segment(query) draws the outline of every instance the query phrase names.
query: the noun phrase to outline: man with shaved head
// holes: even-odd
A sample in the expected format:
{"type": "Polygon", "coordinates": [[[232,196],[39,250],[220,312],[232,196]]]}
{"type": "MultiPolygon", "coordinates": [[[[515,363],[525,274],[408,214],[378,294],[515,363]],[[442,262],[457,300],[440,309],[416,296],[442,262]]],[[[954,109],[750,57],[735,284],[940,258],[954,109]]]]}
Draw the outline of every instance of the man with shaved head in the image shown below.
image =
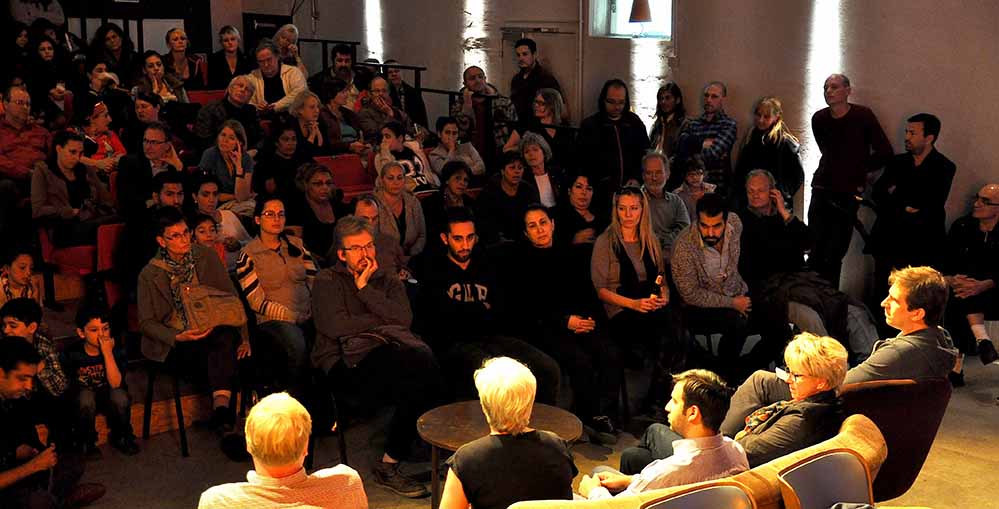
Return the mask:
{"type": "Polygon", "coordinates": [[[358,114],[360,124],[365,141],[377,145],[380,141],[382,127],[389,121],[394,120],[400,122],[405,127],[407,134],[413,134],[413,122],[407,114],[394,105],[390,93],[390,84],[383,76],[377,75],[371,81],[369,86],[368,95],[358,114]]]}
{"type": "MultiPolygon", "coordinates": [[[[956,345],[965,353],[977,353],[985,365],[999,360],[994,344],[985,327],[985,319],[999,319],[999,292],[996,288],[999,281],[999,208],[999,184],[993,183],[982,187],[973,198],[971,213],[955,221],[950,229],[945,247],[948,251],[945,261],[944,272],[952,293],[950,303],[947,307],[947,326],[954,338],[956,345]]],[[[963,381],[963,376],[951,377],[959,386],[963,381]]]]}

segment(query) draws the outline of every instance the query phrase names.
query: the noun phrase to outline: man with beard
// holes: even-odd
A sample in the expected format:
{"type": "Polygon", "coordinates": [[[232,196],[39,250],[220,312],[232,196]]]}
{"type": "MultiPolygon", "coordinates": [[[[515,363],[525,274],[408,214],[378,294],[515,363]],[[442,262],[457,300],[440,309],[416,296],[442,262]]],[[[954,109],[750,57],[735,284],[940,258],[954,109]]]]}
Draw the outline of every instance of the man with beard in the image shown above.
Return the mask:
{"type": "Polygon", "coordinates": [[[614,189],[630,181],[637,181],[641,179],[642,157],[651,146],[644,123],[632,110],[628,88],[621,79],[611,79],[604,84],[598,99],[598,112],[584,120],[580,125],[578,144],[584,155],[584,160],[589,162],[595,168],[603,170],[600,179],[608,184],[610,189],[614,189]]]}
{"type": "Polygon", "coordinates": [[[265,38],[258,46],[254,53],[258,68],[249,75],[254,87],[254,91],[249,102],[258,110],[261,116],[272,117],[277,114],[287,112],[291,104],[299,93],[307,89],[305,78],[297,67],[284,64],[279,60],[279,51],[273,42],[265,38]]]}
{"type": "Polygon", "coordinates": [[[463,86],[451,107],[451,115],[458,121],[459,137],[463,142],[471,142],[478,152],[486,161],[488,166],[497,156],[511,134],[511,128],[518,120],[517,112],[509,98],[500,94],[495,86],[487,82],[485,72],[479,66],[469,66],[463,73],[463,86]]]}
{"type": "Polygon", "coordinates": [[[362,388],[367,399],[381,400],[387,397],[396,408],[387,430],[387,438],[383,455],[373,469],[373,478],[376,483],[404,497],[419,498],[429,494],[424,486],[400,471],[399,462],[409,454],[410,445],[416,438],[416,419],[437,402],[441,386],[438,365],[429,347],[409,330],[412,314],[403,284],[395,273],[381,269],[378,263],[373,229],[366,219],[347,215],[335,226],[335,249],[339,263],[317,274],[312,291],[312,304],[317,336],[311,357],[313,365],[330,375],[332,383],[340,384],[349,381],[349,386],[362,388]]]}
{"type": "Polygon", "coordinates": [[[441,359],[450,386],[454,388],[458,399],[474,399],[476,394],[473,384],[473,373],[488,358],[506,356],[519,360],[528,366],[538,379],[538,402],[556,404],[561,372],[557,362],[539,349],[520,339],[502,334],[510,326],[502,320],[505,316],[502,306],[508,301],[503,295],[498,273],[482,252],[474,250],[478,241],[475,223],[468,209],[454,208],[448,211],[447,224],[439,239],[448,249],[431,254],[418,301],[424,307],[419,314],[424,321],[421,331],[441,359]]]}
{"type": "Polygon", "coordinates": [[[738,272],[742,223],[738,216],[728,212],[724,199],[719,194],[707,194],[697,202],[697,220],[681,233],[675,243],[671,267],[676,287],[684,303],[683,313],[686,326],[693,331],[709,334],[722,333],[718,348],[718,374],[732,381],[739,379],[746,363],[740,363],[739,358],[746,339],[752,307],[747,285],[738,272]]]}
{"type": "MultiPolygon", "coordinates": [[[[234,77],[229,84],[224,97],[220,100],[209,103],[199,110],[193,129],[194,134],[198,137],[202,150],[206,149],[216,143],[216,137],[227,119],[233,119],[239,121],[246,133],[247,147],[256,147],[262,136],[257,108],[250,104],[250,100],[257,91],[253,80],[248,75],[234,77]]],[[[251,156],[255,154],[255,150],[248,150],[251,156]]]]}
{"type": "MultiPolygon", "coordinates": [[[[546,69],[541,65],[537,58],[537,44],[533,39],[523,38],[515,42],[515,51],[517,59],[517,64],[520,70],[512,79],[510,88],[512,101],[516,108],[518,117],[522,119],[533,119],[533,102],[538,91],[543,88],[552,88],[564,94],[556,78],[546,69]]],[[[567,113],[567,108],[563,107],[563,112],[567,113]]]]}
{"type": "Polygon", "coordinates": [[[359,91],[354,82],[355,74],[353,70],[353,53],[347,44],[337,44],[330,51],[330,60],[333,66],[308,78],[308,88],[314,92],[320,95],[326,82],[338,77],[349,84],[346,90],[347,96],[346,108],[355,111],[359,109],[358,99],[359,91]]]}
{"type": "Polygon", "coordinates": [[[718,80],[708,84],[703,91],[703,115],[692,119],[686,123],[678,136],[678,146],[675,161],[677,167],[684,167],[686,161],[694,155],[701,155],[705,164],[705,181],[718,186],[716,193],[724,195],[730,191],[729,186],[732,172],[731,151],[737,137],[737,122],[725,113],[724,106],[727,95],[727,86],[718,80]]]}

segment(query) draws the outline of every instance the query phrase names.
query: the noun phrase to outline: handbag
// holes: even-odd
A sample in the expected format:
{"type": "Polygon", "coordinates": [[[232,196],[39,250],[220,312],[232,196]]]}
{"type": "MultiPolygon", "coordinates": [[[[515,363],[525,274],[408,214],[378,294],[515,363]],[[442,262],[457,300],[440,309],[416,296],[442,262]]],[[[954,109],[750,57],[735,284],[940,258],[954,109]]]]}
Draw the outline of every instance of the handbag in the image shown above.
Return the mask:
{"type": "MultiPolygon", "coordinates": [[[[189,329],[201,331],[220,326],[242,327],[247,324],[247,319],[242,301],[234,294],[220,290],[210,286],[199,284],[196,272],[191,283],[183,285],[180,289],[181,304],[184,310],[187,320],[189,329]]],[[[165,261],[154,259],[149,262],[168,272],[169,268],[165,261]]],[[[174,328],[180,328],[181,320],[176,318],[174,328]]]]}

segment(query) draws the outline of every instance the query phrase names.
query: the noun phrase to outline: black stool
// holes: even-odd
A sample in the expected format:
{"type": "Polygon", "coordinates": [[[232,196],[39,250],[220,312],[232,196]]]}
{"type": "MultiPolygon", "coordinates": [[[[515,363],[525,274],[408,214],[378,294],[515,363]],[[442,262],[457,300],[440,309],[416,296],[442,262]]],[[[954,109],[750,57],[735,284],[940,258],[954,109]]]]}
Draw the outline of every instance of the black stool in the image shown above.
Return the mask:
{"type": "MultiPolygon", "coordinates": [[[[166,363],[164,363],[147,360],[147,389],[144,407],[142,439],[145,440],[149,439],[150,430],[154,385],[158,372],[166,367],[166,363]]],[[[178,423],[178,427],[182,457],[187,457],[190,455],[188,445],[180,392],[179,375],[173,368],[171,371],[176,416],[178,423]]]]}

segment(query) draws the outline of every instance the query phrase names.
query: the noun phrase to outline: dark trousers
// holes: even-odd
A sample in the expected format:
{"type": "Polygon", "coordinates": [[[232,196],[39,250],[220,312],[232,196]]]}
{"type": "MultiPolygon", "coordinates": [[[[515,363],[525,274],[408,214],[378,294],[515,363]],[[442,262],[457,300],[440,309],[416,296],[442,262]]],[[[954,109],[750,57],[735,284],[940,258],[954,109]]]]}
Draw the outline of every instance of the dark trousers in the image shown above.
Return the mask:
{"type": "Polygon", "coordinates": [[[72,491],[84,473],[84,464],[82,458],[78,455],[66,453],[59,453],[57,465],[50,471],[38,472],[0,491],[0,508],[53,509],[62,507],[62,502],[72,491]],[[51,490],[48,489],[51,484],[51,490]]]}
{"type": "Polygon", "coordinates": [[[30,179],[17,180],[6,178],[0,178],[0,235],[10,244],[22,243],[29,240],[33,242],[35,238],[31,229],[33,225],[31,214],[30,205],[22,207],[22,201],[30,197],[30,179]]]}
{"type": "Polygon", "coordinates": [[[417,435],[416,422],[419,416],[440,402],[442,383],[440,372],[437,362],[429,348],[409,348],[391,344],[374,349],[353,368],[348,368],[343,362],[339,362],[330,373],[331,382],[357,388],[365,399],[393,404],[396,408],[388,427],[385,453],[397,460],[405,458],[409,453],[411,444],[417,435]]]}
{"type": "Polygon", "coordinates": [[[811,268],[829,281],[834,288],[839,288],[843,257],[848,252],[859,207],[859,203],[852,194],[831,192],[813,188],[808,214],[808,221],[816,240],[815,245],[809,258],[811,268]]]}
{"type": "Polygon", "coordinates": [[[790,391],[787,383],[781,380],[772,372],[759,370],[755,372],[743,383],[738,387],[731,400],[729,409],[720,430],[725,436],[733,437],[745,427],[745,418],[758,409],[777,402],[791,399],[790,391]]]}
{"type": "MultiPolygon", "coordinates": [[[[945,310],[945,327],[951,334],[955,344],[963,353],[977,355],[977,342],[971,330],[966,316],[972,314],[983,313],[988,321],[999,318],[999,290],[994,288],[975,296],[961,299],[956,297],[951,290],[945,310]]],[[[991,338],[995,340],[999,338],[991,338]]]]}
{"type": "Polygon", "coordinates": [[[739,359],[745,344],[749,329],[749,320],[736,310],[729,308],[705,308],[693,306],[685,306],[683,313],[685,326],[693,333],[701,333],[709,336],[709,349],[710,345],[710,334],[721,334],[714,369],[717,373],[727,379],[737,378],[740,367],[739,359]]]}
{"type": "Polygon", "coordinates": [[[268,371],[270,380],[259,380],[264,383],[274,382],[280,387],[286,389],[296,396],[301,396],[308,379],[308,354],[314,341],[315,331],[312,321],[300,325],[283,321],[271,320],[258,324],[256,333],[253,337],[254,364],[260,367],[256,374],[268,371]],[[277,359],[284,359],[283,366],[274,366],[277,359]],[[261,357],[256,356],[257,352],[262,353],[261,357]]]}
{"type": "Polygon", "coordinates": [[[616,344],[623,348],[628,348],[638,345],[644,346],[647,355],[653,362],[653,369],[648,393],[645,404],[657,404],[668,400],[671,386],[670,373],[677,373],[682,370],[686,360],[687,349],[672,305],[667,307],[651,313],[641,313],[628,309],[620,311],[609,322],[610,334],[616,344]]]}
{"type": "Polygon", "coordinates": [[[668,425],[660,423],[653,423],[644,432],[637,446],[627,448],[622,452],[619,471],[627,475],[639,474],[645,467],[653,461],[673,456],[673,441],[684,438],[671,429],[668,425]]]}
{"type": "Polygon", "coordinates": [[[61,453],[72,448],[71,426],[73,419],[71,402],[67,393],[57,397],[50,394],[46,389],[40,387],[25,401],[27,415],[31,415],[35,423],[45,425],[48,431],[47,443],[57,445],[57,450],[61,453]]]}
{"type": "Polygon", "coordinates": [[[206,379],[211,391],[233,390],[236,361],[236,347],[241,340],[239,330],[233,327],[225,326],[215,327],[210,334],[201,340],[180,342],[175,343],[171,356],[181,372],[201,381],[206,379]]]}
{"type": "Polygon", "coordinates": [[[92,445],[97,441],[97,434],[95,428],[95,418],[98,411],[106,416],[111,432],[111,438],[133,438],[134,434],[131,425],[131,398],[124,384],[117,388],[112,388],[108,385],[97,389],[83,388],[78,388],[75,395],[76,409],[76,432],[78,443],[92,445]]]}
{"type": "Polygon", "coordinates": [[[481,337],[463,342],[459,341],[451,344],[442,355],[442,361],[449,386],[453,388],[454,396],[460,400],[477,399],[473,377],[474,371],[481,367],[484,361],[490,358],[504,356],[514,358],[527,366],[537,379],[536,401],[551,405],[557,404],[561,373],[560,366],[553,358],[536,347],[520,339],[507,336],[495,335],[481,337]]]}
{"type": "Polygon", "coordinates": [[[618,404],[623,366],[620,351],[599,328],[590,333],[577,334],[567,329],[563,331],[545,331],[544,337],[535,338],[534,343],[555,359],[568,376],[572,385],[573,399],[572,411],[585,422],[595,416],[612,416],[617,414],[618,404]]]}

